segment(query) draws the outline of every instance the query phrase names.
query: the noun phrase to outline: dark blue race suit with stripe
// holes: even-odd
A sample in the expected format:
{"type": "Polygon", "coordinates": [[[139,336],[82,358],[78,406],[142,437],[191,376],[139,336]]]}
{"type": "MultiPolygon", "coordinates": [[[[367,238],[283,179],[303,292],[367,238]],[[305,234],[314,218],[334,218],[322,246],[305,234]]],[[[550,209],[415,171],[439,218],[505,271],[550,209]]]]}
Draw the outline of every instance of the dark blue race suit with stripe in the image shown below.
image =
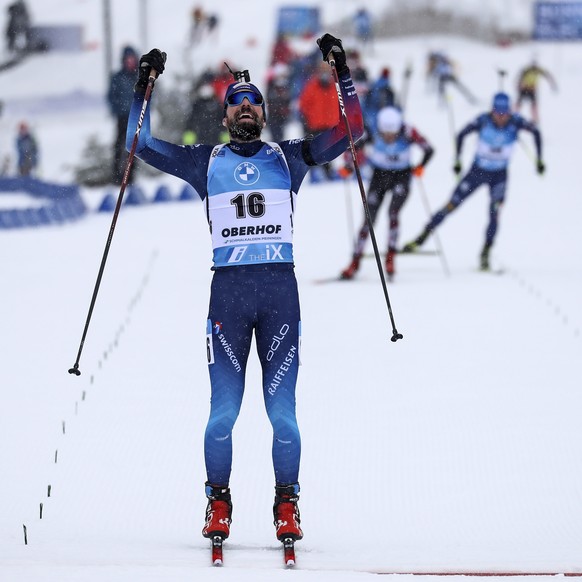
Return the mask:
{"type": "Polygon", "coordinates": [[[462,179],[454,191],[447,205],[436,213],[426,226],[426,231],[432,231],[454,210],[481,185],[488,185],[490,194],[489,215],[489,221],[486,229],[485,246],[492,246],[498,227],[498,215],[505,198],[507,179],[507,169],[512,152],[520,130],[524,130],[533,133],[538,160],[542,157],[541,136],[537,126],[517,114],[512,114],[506,125],[501,127],[495,124],[490,113],[481,115],[459,132],[456,143],[457,159],[460,157],[464,138],[473,131],[479,134],[476,155],[469,171],[462,179]]]}
{"type": "MultiPolygon", "coordinates": [[[[206,331],[208,360],[211,385],[211,410],[205,434],[205,458],[208,482],[214,486],[228,486],[232,461],[232,430],[240,410],[245,386],[245,373],[253,332],[262,369],[263,394],[267,413],[273,429],[272,457],[277,485],[297,484],[301,447],[300,435],[296,419],[295,390],[300,360],[301,325],[299,301],[293,261],[293,217],[298,189],[310,167],[330,162],[344,152],[350,143],[337,101],[329,106],[338,108],[338,125],[316,136],[274,143],[258,141],[247,143],[230,143],[220,146],[203,145],[181,146],[157,139],[151,135],[148,104],[135,154],[150,165],[181,178],[193,186],[204,203],[213,243],[213,275],[206,331]]],[[[348,70],[339,77],[347,117],[355,140],[364,133],[360,105],[348,70]]],[[[130,115],[127,136],[127,148],[131,148],[144,96],[136,91],[130,115]]]]}

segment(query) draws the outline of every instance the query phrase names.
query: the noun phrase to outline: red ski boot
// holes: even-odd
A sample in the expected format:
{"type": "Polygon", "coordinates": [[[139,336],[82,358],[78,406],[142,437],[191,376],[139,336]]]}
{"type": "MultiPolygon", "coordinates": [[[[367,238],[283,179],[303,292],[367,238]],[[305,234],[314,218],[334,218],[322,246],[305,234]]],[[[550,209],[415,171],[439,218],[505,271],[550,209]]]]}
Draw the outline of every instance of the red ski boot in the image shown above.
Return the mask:
{"type": "Polygon", "coordinates": [[[395,249],[389,249],[386,256],[385,265],[385,269],[389,279],[392,279],[395,273],[394,261],[395,253],[395,249]]]}
{"type": "Polygon", "coordinates": [[[229,487],[214,487],[207,483],[206,486],[206,494],[208,498],[208,504],[206,510],[206,522],[202,532],[203,537],[212,539],[218,536],[223,540],[229,537],[232,512],[232,507],[230,491],[229,487]]]}
{"type": "Polygon", "coordinates": [[[340,275],[340,279],[345,280],[351,280],[355,275],[359,268],[360,264],[360,256],[354,254],[354,258],[348,267],[342,271],[340,275]]]}
{"type": "Polygon", "coordinates": [[[297,503],[299,498],[299,484],[293,484],[284,486],[275,486],[276,494],[273,509],[274,519],[274,523],[278,540],[283,541],[286,539],[299,540],[303,538],[303,533],[300,527],[300,515],[297,503]]]}

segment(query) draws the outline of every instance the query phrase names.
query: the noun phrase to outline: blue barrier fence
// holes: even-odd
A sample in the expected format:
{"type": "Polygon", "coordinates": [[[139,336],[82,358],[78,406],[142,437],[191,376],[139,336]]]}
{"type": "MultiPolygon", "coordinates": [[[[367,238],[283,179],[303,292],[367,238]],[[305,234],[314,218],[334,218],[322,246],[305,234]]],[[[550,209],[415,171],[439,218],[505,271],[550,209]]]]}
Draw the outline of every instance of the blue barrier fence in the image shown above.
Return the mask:
{"type": "MultiPolygon", "coordinates": [[[[79,185],[60,185],[43,182],[33,178],[13,177],[11,178],[0,178],[0,230],[60,224],[79,219],[86,215],[89,211],[80,193],[79,185]],[[34,206],[23,208],[2,208],[2,196],[6,193],[25,194],[36,200],[34,206]]],[[[124,201],[124,205],[131,206],[140,206],[153,203],[162,203],[200,200],[196,191],[190,184],[185,184],[175,197],[166,185],[160,185],[150,200],[138,185],[132,185],[128,187],[124,201]]],[[[113,212],[116,206],[118,194],[108,192],[104,196],[96,212],[113,212]]]]}
{"type": "Polygon", "coordinates": [[[56,224],[76,220],[86,214],[87,208],[81,196],[77,185],[62,185],[47,183],[34,178],[22,177],[13,177],[11,178],[0,178],[0,201],[3,193],[17,193],[24,192],[34,198],[40,199],[38,204],[28,208],[0,208],[0,229],[8,229],[56,224]]]}
{"type": "MultiPolygon", "coordinates": [[[[129,186],[125,194],[124,204],[131,206],[139,206],[152,203],[162,203],[186,201],[196,201],[200,199],[196,190],[190,184],[185,184],[175,197],[167,185],[163,185],[159,186],[151,199],[148,199],[141,188],[136,185],[129,186]]],[[[113,212],[116,206],[118,195],[110,192],[106,193],[97,209],[100,212],[113,212]]]]}

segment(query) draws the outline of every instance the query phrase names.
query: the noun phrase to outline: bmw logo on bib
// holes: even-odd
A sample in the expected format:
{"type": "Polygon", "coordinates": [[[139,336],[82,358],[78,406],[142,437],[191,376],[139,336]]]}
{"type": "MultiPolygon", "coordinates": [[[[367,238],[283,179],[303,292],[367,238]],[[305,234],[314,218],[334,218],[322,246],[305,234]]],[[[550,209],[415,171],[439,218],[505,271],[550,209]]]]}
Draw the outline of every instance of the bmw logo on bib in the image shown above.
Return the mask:
{"type": "Polygon", "coordinates": [[[260,174],[259,170],[253,163],[249,162],[243,162],[236,167],[234,174],[235,179],[238,183],[242,185],[249,186],[255,184],[259,180],[260,174]]]}

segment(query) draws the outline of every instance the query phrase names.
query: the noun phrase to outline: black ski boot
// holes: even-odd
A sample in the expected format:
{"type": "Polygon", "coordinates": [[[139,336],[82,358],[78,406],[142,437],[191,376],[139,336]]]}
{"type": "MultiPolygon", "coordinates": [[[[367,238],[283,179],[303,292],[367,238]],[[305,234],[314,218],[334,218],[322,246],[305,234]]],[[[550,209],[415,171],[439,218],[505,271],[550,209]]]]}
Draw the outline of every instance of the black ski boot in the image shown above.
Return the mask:
{"type": "Polygon", "coordinates": [[[489,254],[491,248],[491,244],[485,244],[480,255],[480,270],[485,271],[490,271],[489,254]]]}
{"type": "Polygon", "coordinates": [[[417,238],[403,246],[400,252],[403,253],[413,253],[417,251],[420,246],[424,243],[429,236],[431,232],[429,229],[425,229],[417,238]]]}

